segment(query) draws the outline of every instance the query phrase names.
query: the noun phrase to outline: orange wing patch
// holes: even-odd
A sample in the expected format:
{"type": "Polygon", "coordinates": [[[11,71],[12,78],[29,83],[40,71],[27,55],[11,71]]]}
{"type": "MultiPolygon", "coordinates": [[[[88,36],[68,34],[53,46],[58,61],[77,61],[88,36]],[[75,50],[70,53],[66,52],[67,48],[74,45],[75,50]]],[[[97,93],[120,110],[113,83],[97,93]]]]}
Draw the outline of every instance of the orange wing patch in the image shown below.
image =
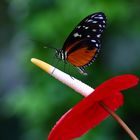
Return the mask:
{"type": "Polygon", "coordinates": [[[77,67],[81,67],[89,63],[94,57],[97,51],[97,48],[95,48],[92,50],[88,50],[87,47],[81,47],[83,48],[78,48],[80,49],[76,50],[70,54],[68,55],[67,60],[68,62],[77,67]]]}

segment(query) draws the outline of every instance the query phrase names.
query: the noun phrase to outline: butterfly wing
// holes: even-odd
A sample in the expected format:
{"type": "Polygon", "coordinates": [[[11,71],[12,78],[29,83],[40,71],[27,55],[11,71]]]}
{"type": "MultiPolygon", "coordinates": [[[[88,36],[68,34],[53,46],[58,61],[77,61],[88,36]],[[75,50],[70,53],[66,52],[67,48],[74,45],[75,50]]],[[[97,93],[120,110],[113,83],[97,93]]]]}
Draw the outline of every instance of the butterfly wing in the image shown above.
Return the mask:
{"type": "Polygon", "coordinates": [[[97,42],[92,42],[95,41],[94,39],[90,41],[87,39],[85,40],[83,40],[74,45],[68,52],[67,55],[67,61],[74,65],[74,66],[79,67],[84,67],[91,64],[91,62],[95,60],[96,57],[99,50],[99,46],[97,45],[100,44],[96,41],[97,42]]]}
{"type": "Polygon", "coordinates": [[[70,34],[66,40],[64,44],[62,49],[65,54],[65,59],[70,63],[75,66],[79,68],[82,73],[84,73],[84,67],[85,67],[91,64],[95,59],[100,49],[101,45],[101,38],[106,25],[106,18],[104,14],[105,13],[99,12],[88,16],[81,21],[70,34]]]}

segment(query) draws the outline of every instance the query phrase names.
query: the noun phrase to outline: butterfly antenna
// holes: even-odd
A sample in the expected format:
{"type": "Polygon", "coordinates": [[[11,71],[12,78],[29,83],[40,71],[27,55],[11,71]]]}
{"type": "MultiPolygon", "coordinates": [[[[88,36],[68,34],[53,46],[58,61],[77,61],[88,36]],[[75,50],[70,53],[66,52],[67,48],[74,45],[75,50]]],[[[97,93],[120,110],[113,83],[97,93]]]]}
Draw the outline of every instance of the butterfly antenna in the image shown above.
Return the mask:
{"type": "Polygon", "coordinates": [[[44,43],[40,41],[32,39],[30,39],[30,40],[40,44],[43,45],[43,48],[49,48],[57,51],[59,49],[52,47],[50,47],[44,43]]]}

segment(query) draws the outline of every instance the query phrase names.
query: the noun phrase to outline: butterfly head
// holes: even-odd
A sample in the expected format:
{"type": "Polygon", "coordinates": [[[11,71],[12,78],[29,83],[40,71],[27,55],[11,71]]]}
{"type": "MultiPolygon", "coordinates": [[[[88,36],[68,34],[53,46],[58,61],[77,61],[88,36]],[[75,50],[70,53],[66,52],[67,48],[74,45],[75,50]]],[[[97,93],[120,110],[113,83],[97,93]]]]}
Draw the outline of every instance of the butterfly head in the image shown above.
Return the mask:
{"type": "Polygon", "coordinates": [[[57,59],[61,60],[65,60],[66,58],[64,51],[61,49],[57,49],[55,55],[57,59]]]}

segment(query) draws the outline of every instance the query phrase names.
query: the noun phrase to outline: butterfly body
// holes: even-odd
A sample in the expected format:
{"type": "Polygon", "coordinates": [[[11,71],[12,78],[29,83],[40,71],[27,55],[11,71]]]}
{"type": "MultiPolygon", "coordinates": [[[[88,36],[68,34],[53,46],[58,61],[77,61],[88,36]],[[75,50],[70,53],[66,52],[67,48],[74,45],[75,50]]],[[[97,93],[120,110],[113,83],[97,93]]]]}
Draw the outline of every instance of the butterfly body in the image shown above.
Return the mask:
{"type": "Polygon", "coordinates": [[[81,73],[86,75],[85,68],[87,66],[88,66],[94,62],[98,54],[101,47],[101,37],[105,28],[106,24],[106,18],[104,14],[105,13],[99,12],[88,16],[81,21],[74,29],[70,34],[66,40],[62,48],[56,51],[56,55],[58,58],[68,62],[79,69],[81,73]]]}

